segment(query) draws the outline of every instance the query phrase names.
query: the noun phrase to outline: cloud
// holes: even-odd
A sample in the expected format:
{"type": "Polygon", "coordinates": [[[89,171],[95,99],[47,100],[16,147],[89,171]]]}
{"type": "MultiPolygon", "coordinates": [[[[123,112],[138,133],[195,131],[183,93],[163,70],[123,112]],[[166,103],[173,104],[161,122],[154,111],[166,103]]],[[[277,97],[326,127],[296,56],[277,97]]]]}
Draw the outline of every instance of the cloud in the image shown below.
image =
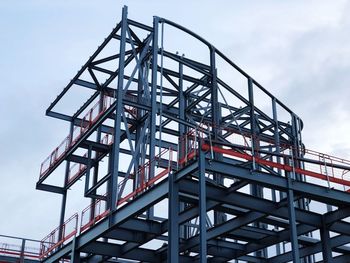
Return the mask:
{"type": "MultiPolygon", "coordinates": [[[[313,0],[304,5],[297,1],[284,1],[277,4],[272,4],[262,9],[258,15],[252,11],[254,16],[250,17],[242,11],[244,18],[237,18],[232,24],[233,16],[227,19],[231,20],[221,29],[225,35],[229,35],[229,24],[236,28],[231,36],[232,40],[225,42],[224,51],[234,61],[302,118],[305,124],[303,134],[307,147],[335,154],[345,153],[339,148],[349,148],[350,144],[346,131],[350,128],[347,122],[350,116],[347,99],[350,95],[350,75],[348,74],[350,66],[350,31],[348,14],[350,9],[349,5],[344,1],[330,2],[320,1],[318,6],[313,0]],[[250,19],[254,22],[243,23],[250,19]]],[[[344,157],[350,158],[349,152],[344,157]]]]}

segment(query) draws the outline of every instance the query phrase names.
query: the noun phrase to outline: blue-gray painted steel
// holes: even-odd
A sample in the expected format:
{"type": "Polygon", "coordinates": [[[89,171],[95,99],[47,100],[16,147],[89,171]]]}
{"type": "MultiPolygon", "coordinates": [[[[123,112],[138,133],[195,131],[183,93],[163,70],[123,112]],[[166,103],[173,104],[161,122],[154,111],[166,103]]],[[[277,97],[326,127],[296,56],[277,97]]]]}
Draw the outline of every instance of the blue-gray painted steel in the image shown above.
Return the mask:
{"type": "Polygon", "coordinates": [[[199,250],[200,263],[206,263],[207,261],[207,228],[206,224],[207,210],[206,206],[207,200],[206,202],[207,197],[206,192],[206,185],[205,162],[205,157],[204,152],[200,150],[199,153],[199,171],[198,175],[199,179],[198,189],[199,193],[199,226],[200,252],[199,250]]]}
{"type": "MultiPolygon", "coordinates": [[[[306,182],[305,176],[298,174],[290,178],[282,168],[273,168],[214,151],[204,151],[200,145],[213,145],[221,149],[230,149],[242,154],[249,152],[255,157],[283,164],[291,159],[293,167],[304,168],[304,162],[319,166],[320,161],[307,159],[303,156],[303,147],[301,133],[303,123],[299,117],[211,44],[193,32],[167,19],[154,17],[152,27],[127,18],[127,8],[124,6],[121,21],[78,73],[47,109],[47,115],[71,122],[71,138],[74,129],[89,126],[48,169],[39,179],[37,185],[38,189],[62,194],[60,226],[64,220],[67,190],[79,180],[86,178],[84,196],[91,199],[90,203],[93,208],[96,200],[108,200],[110,212],[106,218],[98,218],[99,209],[90,211],[91,227],[46,257],[44,262],[55,262],[69,257],[74,261],[94,262],[112,260],[123,262],[130,260],[149,262],[225,262],[239,260],[246,262],[293,262],[314,263],[313,255],[321,252],[324,262],[347,262],[350,249],[346,244],[350,242],[350,224],[342,219],[350,217],[350,195],[346,192],[306,182]],[[192,58],[190,54],[179,54],[167,49],[167,39],[163,40],[163,29],[176,31],[194,39],[206,50],[207,60],[199,61],[192,58]],[[57,111],[56,105],[75,84],[92,94],[71,116],[57,111]],[[224,64],[244,79],[245,95],[223,77],[221,68],[224,64]],[[63,185],[49,185],[46,180],[65,160],[66,164],[65,181],[63,185]],[[99,97],[100,113],[92,123],[81,117],[99,97]],[[314,201],[333,206],[334,211],[322,214],[309,211],[308,204],[314,201]],[[261,93],[271,101],[272,116],[257,107],[259,96],[254,96],[256,91],[261,93]],[[72,180],[68,180],[71,164],[86,165],[87,169],[72,180]],[[120,48],[114,53],[103,57],[103,51],[117,42],[120,48]],[[171,148],[174,158],[170,160],[170,155],[156,156],[156,147],[165,152],[171,148]],[[158,48],[158,30],[162,22],[162,49],[158,48]],[[103,99],[116,99],[108,109],[103,109],[103,99]],[[103,135],[114,137],[111,145],[101,142],[103,135]],[[280,249],[282,242],[292,244],[292,251],[280,249]],[[320,231],[321,238],[311,237],[310,232],[320,231]],[[103,174],[101,161],[107,162],[107,172],[103,174]],[[117,200],[125,197],[127,193],[131,195],[116,207],[117,200]],[[291,156],[286,156],[285,150],[292,145],[291,156]],[[81,150],[88,150],[87,157],[80,154],[81,150]],[[100,74],[107,75],[107,80],[100,80],[100,74]],[[236,139],[243,139],[246,143],[236,143],[236,139]],[[169,174],[164,175],[164,169],[170,168],[169,174]],[[290,121],[278,119],[285,115],[290,121]],[[167,205],[168,213],[164,215],[164,206],[167,205]],[[330,231],[340,233],[331,237],[330,231]],[[113,80],[117,80],[117,87],[113,87],[113,80]],[[340,256],[331,258],[336,251],[340,256]],[[122,182],[118,193],[118,182],[122,182]],[[159,66],[158,55],[162,58],[159,66]],[[251,139],[251,147],[246,144],[251,139]]],[[[347,164],[337,164],[334,169],[350,170],[347,164]]]]}
{"type": "MultiPolygon", "coordinates": [[[[127,7],[124,5],[122,15],[121,30],[120,53],[119,63],[119,67],[117,94],[117,101],[115,115],[114,136],[112,164],[112,170],[110,186],[108,198],[108,205],[111,210],[115,212],[118,193],[118,182],[119,164],[120,160],[119,156],[120,142],[121,118],[123,103],[124,76],[125,50],[126,37],[127,23],[127,7]]],[[[111,225],[114,223],[110,221],[111,225]]]]}

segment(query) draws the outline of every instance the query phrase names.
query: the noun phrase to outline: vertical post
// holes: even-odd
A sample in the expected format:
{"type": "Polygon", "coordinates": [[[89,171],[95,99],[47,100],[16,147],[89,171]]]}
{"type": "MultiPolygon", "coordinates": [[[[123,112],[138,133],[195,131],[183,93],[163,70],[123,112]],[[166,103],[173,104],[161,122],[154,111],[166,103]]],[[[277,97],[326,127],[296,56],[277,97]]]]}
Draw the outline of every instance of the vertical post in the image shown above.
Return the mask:
{"type": "MultiPolygon", "coordinates": [[[[96,161],[94,164],[93,176],[92,181],[92,185],[94,186],[96,185],[98,180],[99,162],[97,162],[98,156],[96,155],[95,157],[96,161]]],[[[103,111],[105,98],[104,92],[101,92],[100,94],[99,107],[99,112],[101,112],[103,111]]],[[[99,143],[101,142],[101,126],[99,126],[97,130],[96,140],[98,144],[99,143]]],[[[92,196],[90,204],[92,205],[95,203],[96,199],[94,196],[96,196],[96,189],[95,189],[92,194],[92,196]]],[[[92,220],[95,216],[95,211],[93,208],[90,213],[90,220],[92,220]]],[[[107,142],[108,144],[108,140],[107,138],[107,142]]],[[[86,191],[88,191],[87,188],[86,191]]]]}
{"type": "Polygon", "coordinates": [[[206,225],[206,187],[205,166],[205,157],[204,153],[201,149],[202,146],[200,141],[199,146],[199,217],[200,239],[200,252],[199,250],[200,258],[200,263],[206,263],[207,261],[207,246],[206,225]]]}
{"type": "MultiPolygon", "coordinates": [[[[179,94],[178,92],[179,100],[179,113],[178,113],[180,120],[184,121],[186,117],[185,113],[186,109],[186,99],[184,95],[183,86],[183,64],[181,61],[179,64],[179,84],[178,82],[179,88],[179,94]]],[[[184,158],[184,154],[185,150],[184,147],[186,147],[183,141],[179,141],[178,157],[178,161],[184,158]]],[[[183,137],[185,134],[185,125],[179,122],[178,126],[179,136],[179,140],[185,139],[183,137]]],[[[183,57],[182,55],[181,60],[183,57]]]]}
{"type": "Polygon", "coordinates": [[[322,216],[322,226],[320,230],[322,245],[322,250],[323,262],[328,263],[333,262],[331,246],[330,245],[330,235],[327,226],[324,221],[324,219],[322,216]]]}
{"type": "MultiPolygon", "coordinates": [[[[291,126],[292,132],[292,137],[293,145],[292,156],[294,161],[293,166],[298,168],[301,166],[301,162],[297,161],[297,157],[300,157],[300,151],[301,145],[299,129],[300,127],[299,118],[293,113],[291,116],[292,120],[291,124],[293,125],[291,126]]],[[[302,209],[306,209],[306,203],[304,198],[302,198],[297,201],[297,207],[302,209]]],[[[295,175],[297,180],[305,181],[305,176],[301,174],[297,174],[295,175]]]]}
{"type": "Polygon", "coordinates": [[[91,162],[91,155],[92,149],[91,145],[89,145],[88,150],[87,158],[86,171],[85,189],[85,192],[86,194],[89,188],[90,178],[91,162]]]}
{"type": "Polygon", "coordinates": [[[179,224],[178,220],[179,208],[179,200],[178,185],[175,181],[174,174],[171,172],[169,175],[169,190],[168,203],[169,201],[168,210],[169,225],[168,246],[168,262],[179,263],[179,224]]]}
{"type": "MultiPolygon", "coordinates": [[[[85,188],[85,192],[86,194],[89,189],[90,178],[90,174],[92,163],[92,147],[90,144],[88,148],[87,160],[86,171],[85,188]]],[[[95,217],[95,198],[92,198],[90,202],[90,204],[93,208],[90,210],[90,214],[89,216],[90,220],[93,220],[95,217]]],[[[94,177],[93,179],[95,179],[94,177]]]]}
{"type": "Polygon", "coordinates": [[[288,189],[287,193],[288,207],[289,220],[290,230],[290,238],[292,246],[293,262],[296,263],[300,263],[300,257],[297,232],[296,224],[296,220],[294,202],[294,193],[291,187],[292,182],[290,176],[286,177],[288,189]]]}
{"type": "MultiPolygon", "coordinates": [[[[276,98],[272,98],[272,109],[274,125],[274,145],[276,149],[275,151],[277,155],[277,163],[281,163],[281,158],[279,157],[280,151],[280,143],[279,130],[278,119],[276,103],[276,98]]],[[[280,243],[276,244],[276,253],[277,255],[281,254],[280,243]]],[[[274,189],[272,189],[272,193],[273,201],[276,201],[276,190],[274,189]]],[[[281,174],[281,169],[278,169],[278,174],[282,175],[281,174]]],[[[278,226],[275,226],[275,230],[279,231],[278,230],[278,226]]],[[[274,149],[271,149],[271,153],[273,150],[274,149]]]]}
{"type": "MultiPolygon", "coordinates": [[[[186,99],[183,88],[183,63],[179,61],[179,83],[178,81],[179,89],[179,94],[178,92],[179,100],[179,113],[178,113],[180,120],[186,121],[186,105],[187,107],[186,99]]],[[[187,146],[186,147],[183,135],[184,136],[186,132],[186,128],[184,124],[180,123],[179,123],[178,127],[179,135],[178,151],[177,153],[178,157],[178,161],[183,159],[185,157],[184,152],[185,154],[185,149],[187,146]]],[[[181,238],[187,238],[187,227],[185,223],[184,225],[180,227],[180,233],[181,238]]],[[[182,202],[180,204],[180,211],[186,210],[185,209],[186,204],[182,202]]],[[[181,58],[182,60],[184,55],[182,55],[181,58]]]]}
{"type": "MultiPolygon", "coordinates": [[[[114,142],[112,152],[112,164],[111,183],[109,184],[108,205],[112,212],[116,210],[117,194],[118,196],[117,189],[118,184],[119,164],[120,138],[121,122],[121,118],[123,102],[124,75],[125,53],[126,38],[127,22],[127,6],[124,6],[122,12],[121,38],[120,41],[120,51],[119,68],[117,88],[117,97],[116,110],[114,130],[114,142]]],[[[114,217],[110,217],[110,223],[110,224],[114,223],[111,220],[114,217]]]]}
{"type": "Polygon", "coordinates": [[[25,239],[22,239],[21,247],[20,260],[19,262],[22,263],[24,262],[25,245],[26,241],[25,239]]]}
{"type": "MultiPolygon", "coordinates": [[[[143,75],[143,66],[141,63],[140,66],[138,74],[138,79],[137,98],[137,102],[139,105],[143,103],[143,79],[142,81],[143,75]]],[[[135,153],[136,155],[134,161],[134,174],[136,175],[140,165],[140,151],[135,145],[135,153]]],[[[141,131],[142,133],[141,127],[139,124],[136,128],[135,140],[135,144],[136,146],[139,142],[141,137],[141,131]]],[[[134,180],[133,187],[133,191],[135,191],[139,185],[141,187],[141,183],[140,178],[137,178],[137,175],[134,180]]],[[[136,112],[136,115],[137,119],[141,119],[141,111],[139,108],[136,112]]],[[[145,147],[144,144],[140,147],[145,147]]]]}
{"type": "MultiPolygon", "coordinates": [[[[61,208],[60,216],[59,227],[58,240],[60,240],[63,238],[62,235],[62,230],[61,226],[64,224],[65,212],[66,208],[67,192],[67,186],[70,170],[70,161],[66,161],[65,173],[64,186],[64,190],[62,195],[61,208]]],[[[70,124],[69,141],[69,145],[71,144],[72,140],[74,125],[74,119],[72,119],[70,124]]]]}
{"type": "Polygon", "coordinates": [[[73,263],[80,263],[80,255],[79,251],[76,250],[76,237],[74,237],[73,240],[72,244],[71,255],[70,262],[73,263]]]}
{"type": "MultiPolygon", "coordinates": [[[[252,170],[256,170],[256,164],[254,158],[259,156],[258,155],[257,151],[259,142],[257,141],[258,128],[256,124],[254,108],[254,97],[253,82],[251,78],[249,76],[248,81],[248,93],[250,108],[250,116],[251,136],[251,143],[252,153],[253,159],[252,170]]],[[[257,188],[253,191],[259,192],[258,187],[254,186],[253,188],[257,188]]]]}
{"type": "MultiPolygon", "coordinates": [[[[280,154],[280,140],[279,133],[278,118],[276,104],[276,98],[273,98],[272,101],[272,110],[273,114],[274,128],[274,142],[276,149],[276,153],[279,154],[280,154]]],[[[277,162],[280,163],[280,158],[281,157],[277,156],[277,162]]],[[[279,168],[279,172],[280,174],[280,170],[279,168]]]]}
{"type": "MultiPolygon", "coordinates": [[[[299,118],[296,114],[292,113],[291,116],[291,124],[292,140],[294,148],[293,147],[292,153],[293,167],[297,167],[298,168],[302,167],[303,163],[300,161],[298,161],[298,157],[302,157],[302,152],[301,150],[303,146],[302,147],[301,135],[302,123],[299,118]]],[[[305,198],[301,198],[297,200],[296,205],[297,208],[308,210],[308,204],[305,198]]],[[[305,181],[305,175],[299,174],[295,174],[295,179],[298,180],[305,181]]],[[[305,263],[306,262],[313,262],[313,256],[308,256],[304,258],[305,263]]],[[[312,233],[308,233],[307,236],[312,236],[312,233]]]]}
{"type": "Polygon", "coordinates": [[[212,128],[213,135],[215,140],[217,139],[220,122],[220,109],[218,99],[218,95],[217,74],[216,65],[215,52],[215,48],[211,45],[210,52],[210,64],[212,77],[211,80],[211,103],[212,123],[213,127],[212,128]]]}
{"type": "MultiPolygon", "coordinates": [[[[256,121],[255,116],[254,92],[253,87],[253,81],[249,76],[248,81],[248,93],[250,108],[250,115],[251,137],[251,151],[253,159],[252,168],[253,171],[258,169],[257,165],[255,161],[255,158],[259,157],[259,154],[257,150],[259,147],[258,132],[259,132],[256,121]]],[[[252,195],[258,197],[263,198],[263,188],[260,186],[255,184],[251,184],[250,187],[250,191],[252,195]]],[[[264,249],[255,253],[257,256],[262,257],[266,256],[268,250],[264,249]]],[[[258,222],[254,222],[255,227],[261,227],[265,228],[265,226],[258,222]]]]}
{"type": "MultiPolygon", "coordinates": [[[[151,110],[150,129],[149,140],[150,138],[149,147],[150,145],[149,152],[150,163],[149,168],[149,178],[154,177],[155,166],[155,162],[151,161],[155,159],[156,141],[156,115],[158,110],[157,107],[157,103],[156,99],[157,95],[157,77],[158,65],[157,61],[158,55],[158,39],[159,17],[155,16],[153,20],[153,29],[152,52],[152,64],[151,97],[151,110]]],[[[147,212],[147,218],[153,218],[153,206],[147,212]]]]}
{"type": "MultiPolygon", "coordinates": [[[[212,125],[212,129],[211,129],[214,141],[217,141],[220,133],[221,113],[220,108],[220,104],[218,98],[218,92],[217,75],[216,62],[215,53],[216,55],[215,47],[211,46],[210,49],[210,58],[211,76],[212,74],[211,81],[211,103],[212,125]]],[[[222,212],[214,211],[214,225],[220,224],[226,220],[225,216],[222,212]]],[[[220,174],[213,173],[213,178],[217,183],[222,184],[223,180],[220,174]]],[[[220,160],[223,155],[215,152],[213,156],[215,160],[220,160]]]]}

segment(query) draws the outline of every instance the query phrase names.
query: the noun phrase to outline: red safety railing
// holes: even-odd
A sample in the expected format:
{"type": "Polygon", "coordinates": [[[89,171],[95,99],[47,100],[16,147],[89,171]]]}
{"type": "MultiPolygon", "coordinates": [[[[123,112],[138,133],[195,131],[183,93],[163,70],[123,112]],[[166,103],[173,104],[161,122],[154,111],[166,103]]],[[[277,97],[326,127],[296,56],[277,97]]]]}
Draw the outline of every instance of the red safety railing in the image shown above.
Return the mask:
{"type": "MultiPolygon", "coordinates": [[[[103,96],[102,109],[99,101],[86,113],[82,119],[80,126],[75,126],[72,133],[72,138],[69,134],[56,149],[42,162],[40,170],[40,179],[44,176],[54,164],[61,160],[64,155],[80,138],[94,123],[96,123],[100,116],[112,105],[115,100],[113,97],[103,96]]],[[[137,109],[133,107],[125,105],[124,108],[127,117],[130,118],[136,119],[137,115],[137,109]]],[[[107,135],[105,144],[112,144],[113,140],[107,135]]],[[[127,96],[133,100],[135,99],[133,97],[127,96]]]]}
{"type": "Polygon", "coordinates": [[[124,109],[126,113],[126,117],[130,118],[137,119],[137,110],[136,108],[131,106],[126,105],[125,104],[124,109]]]}
{"type": "MultiPolygon", "coordinates": [[[[311,177],[322,182],[326,182],[327,187],[339,188],[339,186],[345,191],[350,192],[350,177],[346,178],[350,173],[350,161],[326,154],[307,149],[296,149],[292,146],[287,144],[279,144],[279,153],[263,151],[260,152],[260,148],[252,149],[246,141],[255,139],[247,134],[238,134],[246,139],[243,139],[241,145],[234,143],[240,148],[212,145],[210,133],[210,124],[205,124],[191,130],[187,133],[179,138],[179,145],[182,149],[180,153],[178,150],[178,165],[184,165],[189,161],[195,159],[198,153],[199,142],[201,139],[203,150],[211,151],[211,156],[215,152],[230,156],[238,160],[247,161],[251,161],[257,164],[264,165],[270,169],[281,170],[285,172],[292,172],[311,177]],[[296,151],[300,151],[300,156],[294,161],[296,151]]],[[[273,141],[263,140],[259,141],[267,148],[273,149],[276,146],[273,141]]],[[[238,133],[238,131],[224,127],[216,127],[220,132],[238,133]]]]}
{"type": "MultiPolygon", "coordinates": [[[[84,209],[81,214],[80,230],[80,234],[81,233],[88,229],[108,215],[110,211],[111,210],[107,209],[107,204],[106,200],[100,199],[98,199],[84,209]]],[[[106,193],[104,196],[106,197],[106,193]]]]}
{"type": "Polygon", "coordinates": [[[52,252],[58,247],[65,242],[69,240],[74,237],[77,233],[78,227],[78,214],[76,213],[64,222],[64,224],[58,227],[49,233],[46,237],[41,240],[40,251],[40,258],[42,259],[48,255],[52,252]],[[59,236],[60,234],[61,232],[61,237],[59,236]]]}
{"type": "Polygon", "coordinates": [[[56,147],[54,151],[42,162],[40,172],[40,178],[44,176],[48,171],[50,167],[51,167],[58,161],[63,157],[64,153],[68,150],[70,143],[70,138],[71,137],[67,136],[58,147],[56,147]]]}
{"type": "MultiPolygon", "coordinates": [[[[70,167],[68,177],[68,183],[72,182],[75,179],[85,172],[87,165],[80,163],[75,163],[70,167]]],[[[82,156],[86,158],[88,154],[88,152],[87,152],[82,156]]]]}
{"type": "Polygon", "coordinates": [[[346,184],[350,180],[349,173],[350,161],[345,159],[322,153],[310,149],[306,149],[303,153],[303,159],[311,161],[304,161],[304,170],[311,171],[323,175],[322,180],[326,179],[328,187],[331,187],[331,183],[334,183],[342,185],[344,191],[348,191],[350,185],[346,184]],[[315,159],[319,163],[314,163],[315,159]]]}
{"type": "Polygon", "coordinates": [[[39,245],[36,247],[25,246],[22,252],[22,246],[20,245],[5,243],[0,243],[0,255],[4,255],[17,258],[26,258],[30,259],[35,260],[39,259],[40,255],[40,249],[39,245]]]}
{"type": "Polygon", "coordinates": [[[149,161],[143,165],[137,170],[136,174],[132,175],[131,177],[138,181],[138,187],[132,191],[128,193],[124,193],[125,186],[128,180],[128,178],[121,181],[118,185],[118,192],[123,191],[122,197],[117,201],[117,206],[119,206],[135,197],[141,193],[145,191],[161,180],[166,175],[171,171],[171,166],[173,158],[173,152],[171,148],[167,149],[163,149],[154,159],[149,161]],[[156,165],[156,161],[157,162],[161,161],[161,159],[168,160],[168,164],[166,168],[156,165]],[[153,162],[155,165],[155,176],[151,178],[149,176],[150,167],[153,162]]]}
{"type": "MultiPolygon", "coordinates": [[[[333,183],[341,185],[343,187],[350,187],[350,181],[345,179],[344,178],[344,174],[350,170],[350,163],[348,168],[342,167],[338,167],[335,165],[330,169],[333,170],[333,174],[328,174],[329,169],[327,167],[324,171],[322,168],[323,165],[316,160],[312,160],[302,159],[304,167],[300,167],[296,166],[292,155],[286,155],[278,162],[267,160],[269,159],[262,158],[245,153],[239,152],[231,148],[227,148],[209,145],[210,144],[203,144],[201,149],[205,150],[212,151],[226,155],[254,162],[258,164],[264,165],[273,169],[278,169],[282,170],[286,172],[290,172],[307,176],[317,179],[319,179],[329,182],[327,183],[333,183]],[[309,166],[314,164],[317,168],[321,167],[321,170],[317,171],[313,171],[309,166]],[[335,171],[339,171],[340,176],[336,176],[335,171]]],[[[330,188],[330,184],[328,185],[330,188]]]]}
{"type": "MultiPolygon", "coordinates": [[[[136,174],[131,175],[131,178],[135,179],[138,178],[139,182],[139,186],[131,192],[126,194],[117,202],[117,207],[125,203],[139,194],[151,187],[162,179],[166,175],[171,171],[171,167],[173,156],[173,152],[171,148],[167,149],[163,149],[152,161],[148,161],[146,164],[139,168],[136,174]],[[168,164],[166,168],[157,166],[155,168],[155,176],[149,179],[149,170],[151,163],[160,161],[162,159],[168,160],[168,164]]],[[[84,209],[81,214],[80,233],[85,231],[107,216],[111,212],[107,208],[107,204],[105,199],[98,199],[84,209]]],[[[125,185],[128,180],[129,179],[125,179],[118,184],[118,193],[124,184],[125,185]]],[[[107,197],[106,193],[103,197],[107,197]]]]}
{"type": "MultiPolygon", "coordinates": [[[[216,126],[210,123],[201,123],[198,127],[190,129],[187,133],[179,137],[179,141],[178,145],[182,150],[178,152],[178,161],[179,165],[187,163],[187,161],[192,160],[196,155],[198,148],[198,143],[199,139],[206,140],[211,143],[211,138],[212,130],[215,126],[215,131],[224,136],[227,141],[235,145],[240,147],[240,151],[245,153],[252,154],[252,150],[257,153],[261,148],[252,149],[252,141],[255,140],[259,141],[258,148],[259,145],[267,147],[267,146],[276,147],[273,140],[269,140],[268,138],[255,136],[248,132],[241,130],[237,128],[233,128],[224,126],[216,126]]],[[[289,149],[291,145],[290,144],[280,143],[279,145],[280,149],[289,149]]]]}
{"type": "Polygon", "coordinates": [[[113,97],[103,96],[102,107],[100,106],[101,102],[99,101],[86,113],[82,119],[80,126],[77,126],[73,129],[72,138],[69,134],[56,149],[42,162],[40,172],[40,179],[44,176],[54,164],[58,162],[64,155],[79,139],[82,135],[86,133],[86,132],[113,103],[115,100],[113,97]]]}
{"type": "MultiPolygon", "coordinates": [[[[74,180],[82,175],[86,171],[87,167],[87,165],[80,163],[75,163],[70,167],[68,177],[68,183],[72,182],[74,180]]],[[[103,144],[107,145],[111,145],[113,142],[113,136],[109,134],[107,134],[99,141],[103,144]]],[[[88,156],[88,152],[87,152],[82,156],[86,158],[88,156]]]]}
{"type": "MultiPolygon", "coordinates": [[[[201,123],[198,127],[190,129],[187,133],[180,137],[179,138],[179,142],[178,144],[181,150],[178,150],[178,165],[185,165],[187,162],[196,158],[198,151],[199,140],[207,140],[212,145],[211,138],[212,130],[214,126],[210,123],[201,123]]],[[[252,143],[251,141],[258,138],[256,138],[247,132],[246,132],[228,127],[221,127],[217,126],[215,131],[220,134],[225,136],[226,140],[233,144],[241,147],[241,151],[250,154],[253,152],[251,147],[252,143]]],[[[272,145],[272,141],[262,140],[260,138],[260,143],[264,143],[265,145],[270,144],[272,145]]],[[[212,156],[213,155],[214,151],[211,151],[212,156]]],[[[256,152],[260,149],[255,149],[256,152]]]]}
{"type": "Polygon", "coordinates": [[[180,167],[187,164],[187,163],[192,160],[197,158],[196,157],[198,153],[199,141],[202,140],[202,141],[206,140],[211,141],[210,130],[210,125],[206,124],[201,124],[199,127],[190,129],[188,132],[181,136],[179,138],[178,146],[179,148],[177,152],[177,160],[178,164],[180,167]]]}

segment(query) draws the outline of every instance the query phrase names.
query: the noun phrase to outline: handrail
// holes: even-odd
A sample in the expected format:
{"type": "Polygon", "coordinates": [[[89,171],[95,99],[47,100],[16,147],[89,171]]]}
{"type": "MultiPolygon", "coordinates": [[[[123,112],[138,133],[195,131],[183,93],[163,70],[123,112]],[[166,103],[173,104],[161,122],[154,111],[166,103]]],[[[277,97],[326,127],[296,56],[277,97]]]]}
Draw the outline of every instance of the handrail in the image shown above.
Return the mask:
{"type": "MultiPolygon", "coordinates": [[[[81,213],[80,232],[81,233],[85,231],[93,225],[100,221],[101,220],[108,215],[110,211],[107,207],[106,205],[106,201],[102,199],[97,199],[92,203],[84,209],[83,209],[81,213]],[[86,216],[88,216],[88,221],[87,219],[85,223],[86,216]],[[93,211],[93,216],[91,219],[91,214],[93,211]]],[[[106,197],[106,193],[104,196],[106,197]]]]}
{"type": "MultiPolygon", "coordinates": [[[[68,178],[67,183],[69,184],[84,173],[85,173],[86,169],[87,169],[87,165],[82,163],[74,163],[69,169],[68,178]]],[[[101,145],[102,144],[107,145],[111,145],[113,142],[113,135],[107,134],[100,140],[101,145]]],[[[83,156],[84,157],[86,158],[88,155],[88,151],[86,151],[83,156]]],[[[97,157],[100,156],[99,154],[97,157]]]]}
{"type": "MultiPolygon", "coordinates": [[[[178,164],[182,165],[196,158],[198,153],[199,141],[202,140],[202,149],[211,152],[211,156],[215,152],[243,160],[255,162],[261,165],[282,170],[286,172],[293,172],[317,179],[327,181],[328,187],[331,187],[330,183],[334,183],[343,186],[343,190],[350,192],[350,178],[346,180],[345,176],[350,172],[350,161],[345,159],[326,154],[313,150],[302,148],[297,148],[290,144],[280,144],[278,152],[266,151],[259,149],[253,150],[251,146],[241,143],[245,145],[238,145],[220,144],[217,140],[213,146],[211,140],[211,133],[210,128],[213,127],[211,124],[205,123],[191,130],[179,138],[179,145],[182,145],[183,152],[181,153],[182,159],[178,153],[178,164]],[[297,151],[300,156],[293,156],[297,151]],[[279,161],[269,161],[274,158],[279,161]],[[301,162],[296,165],[295,162],[301,162]]],[[[249,134],[242,134],[234,130],[233,131],[225,127],[215,127],[220,131],[224,131],[233,132],[249,138],[249,134]]],[[[265,146],[278,147],[273,141],[264,140],[265,146]]],[[[256,139],[251,136],[251,140],[256,139]]]]}
{"type": "Polygon", "coordinates": [[[13,257],[18,257],[34,259],[39,259],[40,253],[40,242],[38,242],[38,247],[31,247],[26,245],[23,247],[22,245],[18,245],[10,243],[6,243],[0,242],[0,255],[2,254],[7,255],[13,257]]]}
{"type": "MultiPolygon", "coordinates": [[[[143,192],[148,188],[154,185],[158,181],[171,171],[171,167],[173,156],[173,151],[171,147],[167,149],[163,149],[159,154],[154,157],[154,159],[150,160],[139,168],[134,176],[135,180],[137,177],[139,181],[139,186],[135,190],[120,198],[117,202],[117,206],[119,206],[143,192]],[[168,167],[164,169],[159,167],[158,168],[157,174],[153,177],[149,179],[149,174],[148,174],[151,163],[156,162],[162,158],[161,157],[168,154],[168,167]]],[[[128,179],[123,179],[118,185],[118,193],[124,184],[125,185],[128,179]]]]}
{"type": "MultiPolygon", "coordinates": [[[[104,96],[102,100],[102,110],[100,104],[100,100],[96,102],[92,108],[86,113],[82,119],[80,126],[75,126],[72,133],[72,136],[68,135],[65,138],[57,148],[42,162],[40,170],[40,175],[39,179],[45,176],[54,165],[63,158],[64,154],[72,147],[76,144],[76,143],[89,129],[94,123],[96,123],[100,116],[105,112],[114,104],[115,98],[108,96],[104,96]]],[[[137,109],[129,106],[125,106],[124,108],[128,116],[126,117],[136,119],[137,109]]],[[[107,143],[105,143],[109,145],[113,143],[113,141],[108,141],[108,135],[107,137],[107,143]]],[[[101,143],[104,143],[102,140],[101,143]]]]}
{"type": "Polygon", "coordinates": [[[78,227],[78,214],[76,213],[69,218],[60,226],[59,226],[52,231],[45,237],[41,240],[40,249],[40,259],[42,259],[47,256],[47,255],[66,241],[70,239],[74,236],[76,235],[78,227]]]}
{"type": "Polygon", "coordinates": [[[96,102],[96,104],[86,113],[82,119],[80,126],[75,126],[72,133],[72,136],[68,135],[62,142],[58,147],[56,147],[54,151],[42,162],[40,172],[40,179],[46,175],[52,166],[58,162],[71,147],[75,145],[75,144],[81,137],[99,118],[113,103],[115,99],[108,96],[104,96],[102,100],[103,105],[100,109],[100,100],[96,102]]]}

